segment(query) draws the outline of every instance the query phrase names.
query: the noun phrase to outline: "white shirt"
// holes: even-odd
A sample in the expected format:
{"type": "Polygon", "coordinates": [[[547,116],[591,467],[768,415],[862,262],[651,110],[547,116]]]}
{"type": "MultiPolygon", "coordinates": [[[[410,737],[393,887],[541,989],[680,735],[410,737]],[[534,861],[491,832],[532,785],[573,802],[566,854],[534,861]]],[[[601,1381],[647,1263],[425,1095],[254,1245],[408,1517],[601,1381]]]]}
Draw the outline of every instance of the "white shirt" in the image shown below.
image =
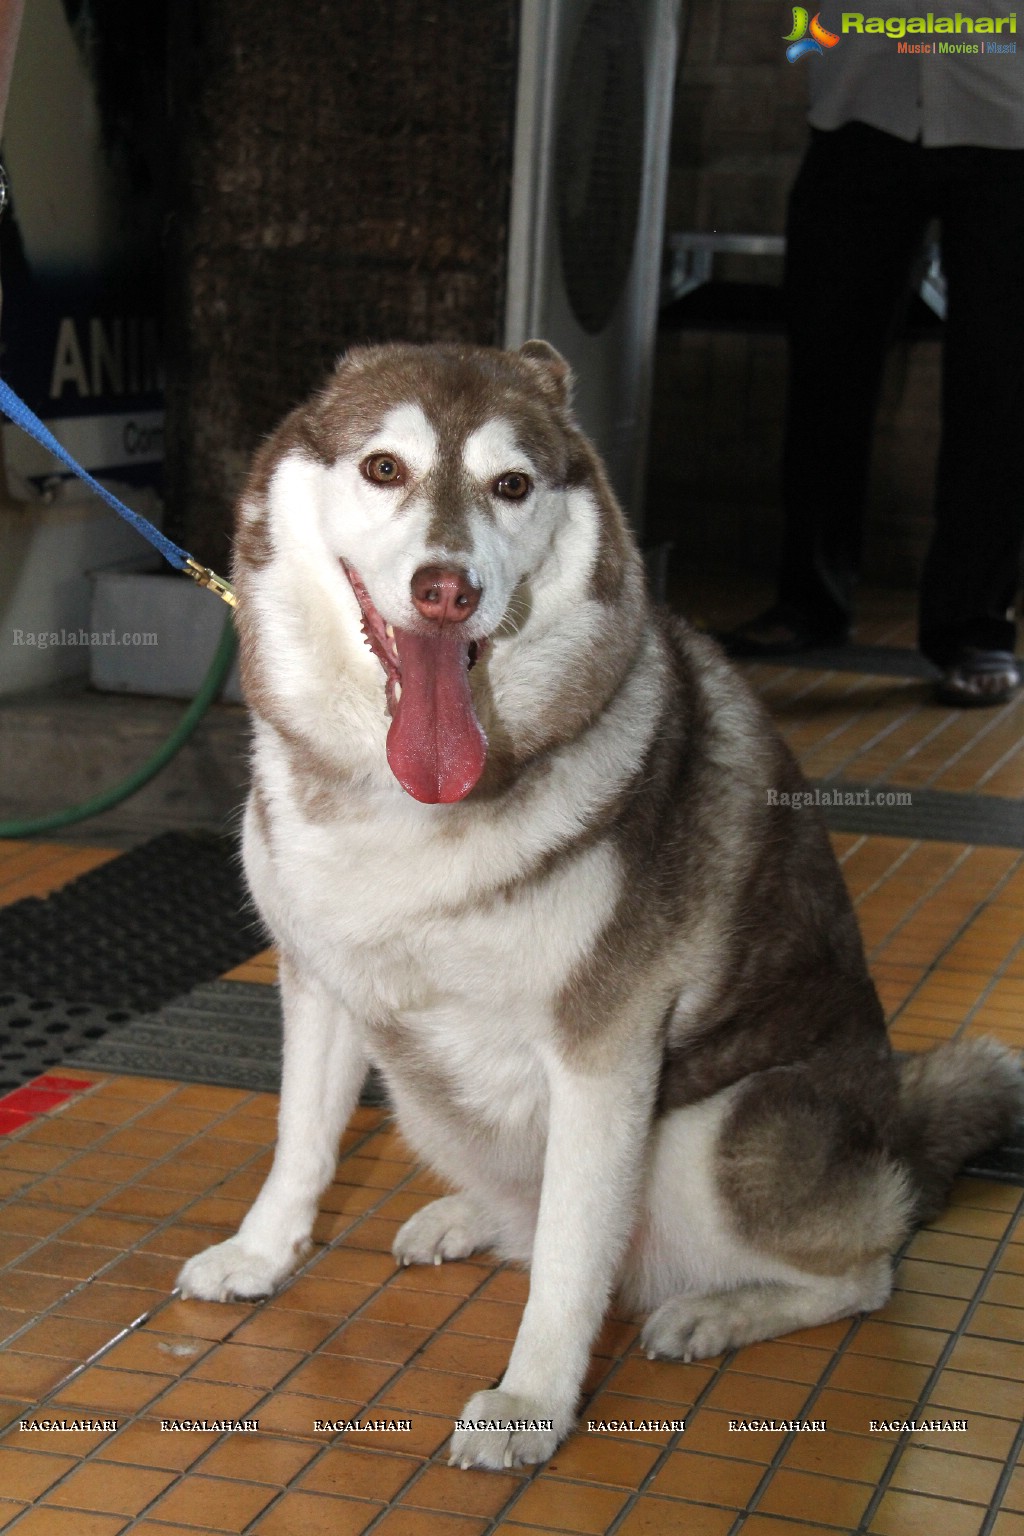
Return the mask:
{"type": "MultiPolygon", "coordinates": [[[[1007,149],[1024,147],[1024,6],[1020,17],[1021,31],[1011,33],[1006,25],[997,33],[907,33],[901,38],[842,29],[843,16],[853,15],[850,0],[824,0],[820,7],[820,25],[841,37],[839,44],[792,66],[810,69],[810,124],[817,129],[832,130],[857,120],[909,142],[919,140],[927,147],[966,145],[1007,149]],[[979,52],[939,52],[941,44],[978,46],[979,52]],[[930,52],[900,51],[900,46],[928,45],[930,52]],[[1015,52],[998,51],[1013,45],[1015,52]]],[[[1008,18],[1016,13],[1009,0],[960,0],[956,5],[933,0],[930,13],[933,18],[1008,18]]],[[[851,0],[863,5],[862,17],[926,18],[930,10],[903,0],[851,0]]],[[[808,9],[815,15],[814,0],[808,0],[808,9]]]]}

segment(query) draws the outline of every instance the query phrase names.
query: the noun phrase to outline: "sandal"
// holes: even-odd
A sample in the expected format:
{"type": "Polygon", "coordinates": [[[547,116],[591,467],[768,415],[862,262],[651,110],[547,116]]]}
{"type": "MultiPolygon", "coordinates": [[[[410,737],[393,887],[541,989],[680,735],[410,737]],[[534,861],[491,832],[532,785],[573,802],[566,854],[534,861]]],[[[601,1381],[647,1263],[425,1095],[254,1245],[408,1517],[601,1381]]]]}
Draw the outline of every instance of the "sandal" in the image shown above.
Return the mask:
{"type": "Polygon", "coordinates": [[[1020,662],[1011,652],[964,646],[953,665],[946,669],[936,689],[936,696],[939,702],[960,707],[993,707],[1005,703],[1021,685],[1022,679],[1020,662]]]}

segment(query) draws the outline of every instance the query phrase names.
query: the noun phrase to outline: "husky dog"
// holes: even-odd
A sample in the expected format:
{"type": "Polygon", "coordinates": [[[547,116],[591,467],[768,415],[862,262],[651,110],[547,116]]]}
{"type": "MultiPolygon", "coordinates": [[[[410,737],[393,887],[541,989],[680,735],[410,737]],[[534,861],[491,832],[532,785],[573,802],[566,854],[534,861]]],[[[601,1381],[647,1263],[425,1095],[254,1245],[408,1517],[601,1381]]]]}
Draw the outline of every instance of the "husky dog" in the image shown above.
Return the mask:
{"type": "Polygon", "coordinates": [[[456,1464],[498,1467],[545,1460],[570,1430],[592,1343],[612,1296],[647,1316],[641,1340],[649,1354],[691,1360],[882,1305],[891,1291],[891,1255],[918,1221],[936,1212],[961,1161],[1007,1134],[1021,1103],[1022,1073],[1008,1051],[981,1039],[895,1062],[847,894],[818,813],[785,804],[804,781],[766,714],[714,643],[647,602],[641,560],[596,452],[573,420],[567,364],[543,341],[513,351],[396,345],[351,350],[321,393],[292,413],[259,453],[240,503],[236,563],[244,685],[254,721],[253,781],[244,826],[244,859],[253,897],[279,947],[285,1045],[278,1145],[270,1175],[236,1236],[190,1259],[179,1276],[182,1295],[225,1300],[270,1294],[301,1257],[369,1062],[382,1070],[403,1136],[455,1191],[409,1218],[393,1243],[399,1263],[439,1263],[486,1250],[531,1266],[529,1298],[503,1380],[467,1403],[451,1447],[456,1464]]]}

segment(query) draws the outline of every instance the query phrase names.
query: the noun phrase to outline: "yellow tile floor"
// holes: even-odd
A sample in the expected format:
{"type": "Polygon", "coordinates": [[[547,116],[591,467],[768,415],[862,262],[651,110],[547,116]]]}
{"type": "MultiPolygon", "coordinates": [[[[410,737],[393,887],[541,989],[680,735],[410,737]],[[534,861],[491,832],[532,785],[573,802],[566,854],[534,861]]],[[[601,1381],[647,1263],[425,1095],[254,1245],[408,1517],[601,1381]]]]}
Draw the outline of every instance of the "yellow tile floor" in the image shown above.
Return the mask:
{"type": "MultiPolygon", "coordinates": [[[[276,1102],[271,1094],[53,1069],[89,1084],[69,1101],[0,1141],[0,1423],[0,1528],[26,1536],[172,1536],[183,1531],[271,1536],[450,1536],[539,1531],[616,1536],[775,1536],[862,1530],[885,1536],[1024,1536],[1024,1189],[977,1179],[958,1180],[948,1211],[910,1241],[885,1310],[693,1365],[645,1360],[631,1319],[609,1319],[595,1351],[581,1420],[685,1420],[686,1430],[578,1431],[544,1469],[500,1474],[455,1471],[445,1464],[450,1420],[468,1396],[500,1375],[526,1294],[525,1276],[483,1260],[396,1272],[388,1248],[399,1223],[436,1191],[381,1110],[361,1108],[344,1138],[336,1178],[324,1200],[310,1258],[275,1298],[254,1306],[180,1302],[170,1292],[182,1259],[235,1228],[270,1164],[276,1102]],[[731,1429],[730,1420],[824,1419],[825,1432],[731,1429]],[[258,1432],[167,1431],[162,1421],[258,1420],[258,1432]],[[315,1425],[359,1416],[407,1428],[329,1432],[315,1425]],[[871,1425],[924,1419],[965,1427],[916,1433],[871,1425]],[[99,1425],[54,1433],[18,1427],[46,1419],[99,1425]]],[[[1018,850],[838,834],[833,840],[861,919],[871,964],[901,1049],[981,1030],[1024,1045],[1024,855],[1018,850]]],[[[822,675],[751,668],[806,762],[845,732],[892,783],[893,767],[928,760],[937,785],[969,760],[971,788],[992,792],[1017,756],[996,712],[954,717],[918,698],[918,752],[847,674],[822,675]]],[[[0,902],[49,891],[113,851],[37,843],[0,845],[0,902]]],[[[274,956],[263,953],[230,976],[272,983],[274,956]]]]}

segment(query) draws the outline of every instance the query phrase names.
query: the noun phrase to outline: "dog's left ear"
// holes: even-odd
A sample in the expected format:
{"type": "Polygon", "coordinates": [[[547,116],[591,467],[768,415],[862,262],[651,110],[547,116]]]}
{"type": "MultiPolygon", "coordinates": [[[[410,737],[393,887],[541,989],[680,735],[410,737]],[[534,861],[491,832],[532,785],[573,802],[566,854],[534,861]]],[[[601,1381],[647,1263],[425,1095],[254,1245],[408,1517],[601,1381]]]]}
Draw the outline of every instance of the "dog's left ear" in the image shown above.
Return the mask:
{"type": "Polygon", "coordinates": [[[547,341],[540,339],[530,339],[519,348],[519,355],[538,367],[538,371],[542,370],[545,381],[560,406],[569,406],[571,394],[572,376],[570,366],[561,354],[547,341]]]}

